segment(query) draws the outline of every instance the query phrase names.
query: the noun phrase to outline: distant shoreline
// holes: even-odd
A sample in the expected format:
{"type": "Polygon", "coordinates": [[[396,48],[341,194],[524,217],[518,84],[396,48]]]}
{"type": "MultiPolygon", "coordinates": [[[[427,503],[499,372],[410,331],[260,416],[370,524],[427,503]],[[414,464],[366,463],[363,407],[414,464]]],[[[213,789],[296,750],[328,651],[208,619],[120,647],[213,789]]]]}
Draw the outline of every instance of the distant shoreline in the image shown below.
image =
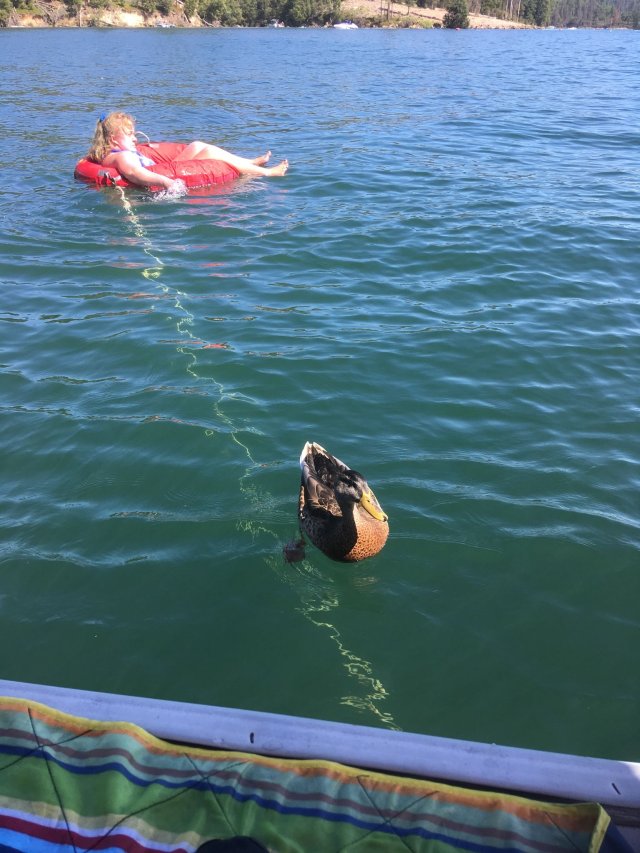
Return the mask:
{"type": "MultiPolygon", "coordinates": [[[[430,8],[411,7],[407,15],[408,8],[406,3],[389,3],[391,17],[388,26],[398,28],[406,25],[407,20],[416,19],[430,23],[434,26],[441,25],[447,10],[443,7],[437,6],[430,8]]],[[[361,17],[365,19],[380,19],[380,0],[342,0],[341,10],[343,15],[357,21],[361,17]]],[[[531,25],[489,16],[469,13],[470,29],[536,29],[531,25]]]]}
{"type": "MultiPolygon", "coordinates": [[[[179,11],[167,17],[157,13],[144,17],[143,13],[116,8],[94,9],[85,9],[77,16],[56,15],[56,10],[65,7],[52,5],[43,15],[15,13],[8,27],[13,29],[62,28],[224,28],[204,21],[198,16],[188,19],[179,11]]],[[[362,27],[391,28],[440,26],[447,9],[439,7],[427,8],[411,7],[408,13],[407,3],[389,3],[390,15],[388,21],[380,24],[380,0],[342,0],[342,18],[356,21],[362,27]]],[[[469,14],[470,29],[532,29],[530,25],[488,16],[469,14]]]]}

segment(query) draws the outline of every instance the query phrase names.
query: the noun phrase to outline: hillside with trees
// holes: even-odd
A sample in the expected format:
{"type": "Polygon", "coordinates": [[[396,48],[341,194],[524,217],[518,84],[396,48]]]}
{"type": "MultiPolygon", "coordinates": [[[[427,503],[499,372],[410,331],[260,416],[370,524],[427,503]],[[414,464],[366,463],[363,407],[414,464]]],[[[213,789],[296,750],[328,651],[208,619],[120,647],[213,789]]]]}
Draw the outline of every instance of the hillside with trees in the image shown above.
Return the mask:
{"type": "Polygon", "coordinates": [[[119,26],[127,14],[147,25],[156,25],[163,20],[174,26],[267,26],[270,21],[277,21],[287,26],[325,26],[348,16],[362,26],[441,26],[459,28],[476,25],[468,16],[487,16],[516,25],[571,27],[640,27],[640,0],[449,0],[444,9],[432,10],[440,14],[423,14],[411,19],[411,7],[422,10],[430,9],[432,0],[406,0],[398,12],[397,5],[389,0],[328,0],[0,0],[0,26],[17,26],[28,18],[46,26],[109,26],[107,11],[111,10],[119,26]]]}
{"type": "MultiPolygon", "coordinates": [[[[636,29],[640,28],[640,0],[449,0],[444,4],[446,13],[438,16],[444,27],[465,28],[469,26],[484,26],[479,20],[469,22],[466,16],[482,16],[516,24],[537,27],[555,26],[559,28],[578,27],[614,28],[621,27],[636,29]]],[[[411,7],[430,9],[433,0],[405,0],[407,15],[411,7]]],[[[389,17],[390,0],[375,0],[379,3],[383,20],[389,17]]],[[[343,0],[343,6],[353,12],[364,0],[343,0]]],[[[352,15],[355,21],[358,15],[352,15]]]]}
{"type": "Polygon", "coordinates": [[[538,26],[574,27],[624,27],[636,29],[640,27],[640,0],[472,0],[468,10],[520,21],[538,26]]]}
{"type": "Polygon", "coordinates": [[[53,26],[75,25],[82,26],[109,26],[109,10],[120,21],[129,16],[142,16],[144,22],[150,25],[159,24],[162,17],[170,26],[267,26],[273,19],[290,26],[322,26],[340,18],[340,0],[0,0],[0,26],[17,26],[23,19],[41,18],[44,25],[53,26]]]}

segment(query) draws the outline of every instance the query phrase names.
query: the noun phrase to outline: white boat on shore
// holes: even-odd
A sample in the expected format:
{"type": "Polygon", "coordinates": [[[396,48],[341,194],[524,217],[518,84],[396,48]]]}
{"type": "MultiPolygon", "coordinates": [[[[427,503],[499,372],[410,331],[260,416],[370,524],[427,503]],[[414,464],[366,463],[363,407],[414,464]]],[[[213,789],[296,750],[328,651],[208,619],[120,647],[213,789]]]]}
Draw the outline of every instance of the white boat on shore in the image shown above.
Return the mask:
{"type": "Polygon", "coordinates": [[[345,30],[359,29],[358,25],[350,21],[345,22],[340,22],[333,25],[333,28],[345,30]]]}

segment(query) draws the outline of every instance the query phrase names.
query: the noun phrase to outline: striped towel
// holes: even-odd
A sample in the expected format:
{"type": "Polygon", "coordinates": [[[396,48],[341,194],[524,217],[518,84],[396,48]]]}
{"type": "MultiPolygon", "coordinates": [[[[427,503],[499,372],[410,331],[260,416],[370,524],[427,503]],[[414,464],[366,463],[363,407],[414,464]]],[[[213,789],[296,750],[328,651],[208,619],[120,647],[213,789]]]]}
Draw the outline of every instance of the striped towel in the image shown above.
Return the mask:
{"type": "Polygon", "coordinates": [[[599,851],[610,818],[598,804],[558,805],[356,769],[328,761],[278,759],[241,753],[187,747],[161,741],[132,724],[98,722],[68,715],[31,701],[0,697],[0,850],[34,853],[101,851],[108,853],[192,853],[208,839],[250,836],[275,853],[335,853],[342,850],[357,853],[476,851],[516,851],[520,853],[553,853],[557,851],[599,851]]]}

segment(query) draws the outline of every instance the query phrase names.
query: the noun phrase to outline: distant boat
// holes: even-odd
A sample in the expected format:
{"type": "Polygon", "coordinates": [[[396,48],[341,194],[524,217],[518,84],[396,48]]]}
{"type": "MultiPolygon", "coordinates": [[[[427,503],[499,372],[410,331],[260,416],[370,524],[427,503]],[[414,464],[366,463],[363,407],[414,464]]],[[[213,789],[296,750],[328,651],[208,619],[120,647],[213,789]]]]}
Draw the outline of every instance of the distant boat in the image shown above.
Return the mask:
{"type": "Polygon", "coordinates": [[[339,29],[358,29],[358,25],[350,21],[342,22],[334,24],[333,27],[339,29]]]}
{"type": "Polygon", "coordinates": [[[271,28],[284,28],[285,24],[276,19],[273,19],[269,22],[268,27],[271,28]]]}

